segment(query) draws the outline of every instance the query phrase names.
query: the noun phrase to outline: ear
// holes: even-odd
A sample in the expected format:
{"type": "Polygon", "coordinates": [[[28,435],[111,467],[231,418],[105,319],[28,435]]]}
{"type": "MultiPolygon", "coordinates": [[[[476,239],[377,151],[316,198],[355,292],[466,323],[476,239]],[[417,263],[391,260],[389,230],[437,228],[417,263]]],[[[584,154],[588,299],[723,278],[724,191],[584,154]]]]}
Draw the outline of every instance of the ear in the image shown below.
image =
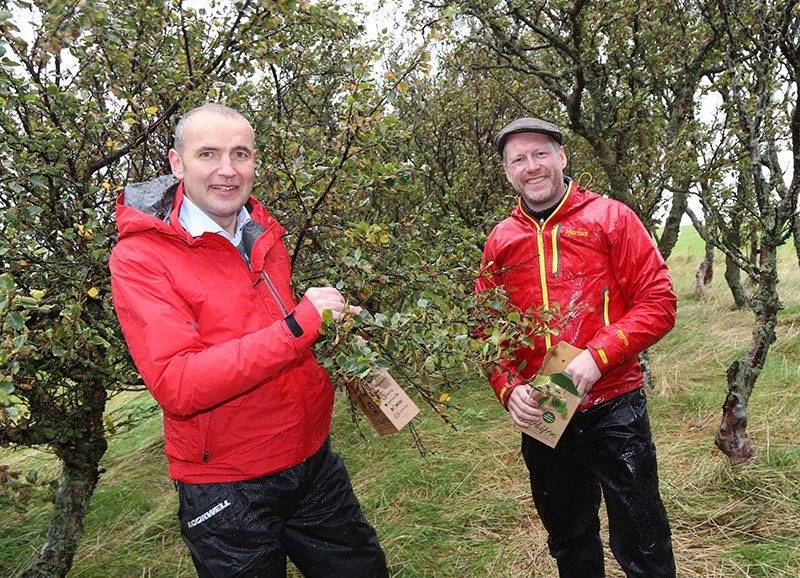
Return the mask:
{"type": "Polygon", "coordinates": [[[560,147],[559,148],[559,159],[560,167],[562,171],[566,168],[567,161],[565,152],[565,148],[562,146],[560,147]]]}
{"type": "Polygon", "coordinates": [[[184,169],[181,157],[177,150],[173,148],[171,148],[168,153],[168,157],[173,175],[179,179],[183,179],[184,175],[184,169]]]}

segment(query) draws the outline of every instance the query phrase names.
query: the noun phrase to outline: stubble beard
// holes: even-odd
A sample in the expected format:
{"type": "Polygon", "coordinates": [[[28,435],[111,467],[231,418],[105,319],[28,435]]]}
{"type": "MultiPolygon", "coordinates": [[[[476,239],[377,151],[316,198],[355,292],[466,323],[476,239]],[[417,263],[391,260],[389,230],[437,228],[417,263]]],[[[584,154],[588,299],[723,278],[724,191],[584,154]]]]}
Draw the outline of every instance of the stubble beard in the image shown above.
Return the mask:
{"type": "Polygon", "coordinates": [[[561,183],[557,182],[554,176],[550,176],[550,187],[545,191],[535,189],[530,192],[523,184],[521,195],[529,207],[535,210],[543,210],[548,208],[560,199],[564,192],[563,181],[561,183]]]}

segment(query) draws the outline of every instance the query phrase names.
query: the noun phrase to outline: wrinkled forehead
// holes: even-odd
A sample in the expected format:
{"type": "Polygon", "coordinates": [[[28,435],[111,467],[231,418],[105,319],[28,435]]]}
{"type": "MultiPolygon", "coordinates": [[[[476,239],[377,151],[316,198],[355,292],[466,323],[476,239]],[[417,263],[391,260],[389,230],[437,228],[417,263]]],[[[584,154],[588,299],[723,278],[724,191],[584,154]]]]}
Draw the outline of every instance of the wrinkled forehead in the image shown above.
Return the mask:
{"type": "Polygon", "coordinates": [[[191,117],[186,124],[184,136],[185,144],[190,147],[231,146],[244,147],[254,149],[255,135],[254,130],[250,124],[244,117],[223,115],[215,112],[201,112],[191,117]]]}

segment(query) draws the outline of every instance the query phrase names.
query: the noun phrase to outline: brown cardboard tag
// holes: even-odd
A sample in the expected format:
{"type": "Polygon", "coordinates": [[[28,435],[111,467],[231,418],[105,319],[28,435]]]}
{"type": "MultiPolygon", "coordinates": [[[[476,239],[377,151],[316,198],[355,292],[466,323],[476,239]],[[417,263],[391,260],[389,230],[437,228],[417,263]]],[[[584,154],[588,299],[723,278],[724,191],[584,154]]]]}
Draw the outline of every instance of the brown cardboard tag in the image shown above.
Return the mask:
{"type": "Polygon", "coordinates": [[[380,436],[398,432],[419,413],[419,409],[413,401],[387,371],[377,377],[369,384],[348,383],[347,387],[352,397],[357,403],[380,436]]]}
{"type": "MultiPolygon", "coordinates": [[[[544,412],[543,419],[525,428],[520,428],[523,432],[547,445],[552,448],[556,445],[580,403],[580,398],[568,391],[564,390],[561,395],[566,403],[566,415],[562,415],[556,408],[545,404],[539,408],[544,412]]],[[[569,363],[583,351],[565,342],[559,342],[547,351],[543,360],[542,365],[537,375],[551,375],[563,372],[569,363]]]]}
{"type": "Polygon", "coordinates": [[[580,354],[583,350],[573,346],[566,342],[560,342],[548,349],[544,357],[541,367],[537,373],[543,375],[550,375],[556,373],[563,372],[572,360],[580,354]]]}

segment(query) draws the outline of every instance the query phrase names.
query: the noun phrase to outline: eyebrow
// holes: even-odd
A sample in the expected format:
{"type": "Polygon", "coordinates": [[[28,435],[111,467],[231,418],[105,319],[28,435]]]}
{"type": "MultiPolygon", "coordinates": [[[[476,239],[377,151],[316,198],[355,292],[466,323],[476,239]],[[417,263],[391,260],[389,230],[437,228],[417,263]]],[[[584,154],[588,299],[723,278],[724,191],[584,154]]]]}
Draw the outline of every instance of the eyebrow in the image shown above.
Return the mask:
{"type": "MultiPolygon", "coordinates": [[[[219,152],[222,148],[209,145],[205,145],[197,149],[197,153],[208,152],[219,152]]],[[[236,146],[232,151],[244,151],[249,153],[253,153],[254,149],[250,147],[246,146],[236,146]]]]}
{"type": "Polygon", "coordinates": [[[528,150],[524,152],[519,152],[510,156],[513,158],[521,157],[522,156],[526,156],[529,154],[535,154],[541,152],[546,152],[552,150],[545,146],[543,147],[539,147],[528,150]]]}

